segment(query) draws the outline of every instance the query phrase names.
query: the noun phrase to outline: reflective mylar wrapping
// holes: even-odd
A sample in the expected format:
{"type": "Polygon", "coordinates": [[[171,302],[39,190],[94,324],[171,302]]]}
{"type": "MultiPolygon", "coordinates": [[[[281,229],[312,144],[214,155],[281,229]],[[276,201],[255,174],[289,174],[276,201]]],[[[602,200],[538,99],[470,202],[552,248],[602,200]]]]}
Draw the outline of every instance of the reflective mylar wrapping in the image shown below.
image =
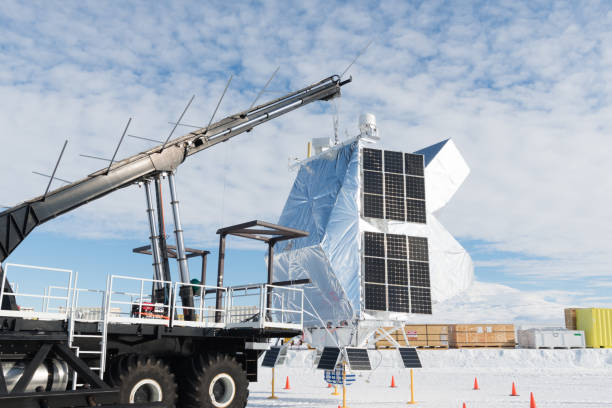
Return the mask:
{"type": "Polygon", "coordinates": [[[466,289],[473,279],[473,267],[469,255],[435,218],[431,213],[445,205],[470,171],[452,142],[448,140],[417,152],[425,157],[425,201],[421,200],[416,204],[426,205],[426,217],[411,218],[408,210],[415,197],[406,197],[405,214],[385,202],[387,195],[374,192],[384,203],[384,214],[364,211],[364,183],[377,182],[377,177],[385,180],[385,190],[396,203],[403,193],[398,192],[396,178],[404,177],[407,195],[414,180],[409,174],[397,176],[413,165],[414,155],[384,151],[378,155],[372,145],[360,140],[355,140],[331,148],[302,163],[278,224],[307,231],[309,237],[277,243],[274,270],[274,281],[309,278],[313,282],[305,286],[305,326],[321,326],[321,322],[337,327],[359,320],[409,320],[411,312],[430,313],[432,309],[394,305],[395,300],[429,303],[444,300],[466,289]],[[396,279],[383,286],[365,282],[364,236],[366,232],[384,234],[385,240],[401,235],[413,237],[412,242],[428,241],[428,264],[406,259],[413,282],[420,286],[408,293],[403,280],[398,278],[404,267],[397,269],[397,255],[384,256],[374,262],[387,262],[387,279],[396,279]],[[367,155],[376,154],[383,158],[385,165],[379,170],[383,176],[364,171],[364,148],[367,155]],[[371,300],[384,292],[386,307],[371,300]],[[389,263],[394,263],[395,278],[391,277],[389,263]],[[426,282],[428,274],[422,268],[428,266],[431,282],[426,282]],[[369,181],[364,181],[364,176],[372,177],[369,181]]]}

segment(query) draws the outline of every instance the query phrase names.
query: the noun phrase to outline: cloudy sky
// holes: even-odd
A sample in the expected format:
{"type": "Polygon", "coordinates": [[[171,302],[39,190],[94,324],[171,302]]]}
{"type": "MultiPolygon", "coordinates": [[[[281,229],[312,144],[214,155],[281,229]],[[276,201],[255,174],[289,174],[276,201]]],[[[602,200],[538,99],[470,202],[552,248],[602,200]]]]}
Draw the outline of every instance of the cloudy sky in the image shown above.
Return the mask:
{"type": "MultiPolygon", "coordinates": [[[[164,140],[191,95],[197,95],[183,122],[205,126],[229,76],[235,76],[217,118],[247,108],[277,66],[281,68],[262,99],[270,99],[343,70],[367,43],[372,44],[348,73],[354,79],[337,102],[341,138],[356,135],[359,112],[375,113],[385,148],[410,152],[452,137],[473,172],[439,219],[472,252],[479,280],[510,285],[565,304],[612,305],[612,162],[608,159],[612,148],[612,13],[606,2],[469,1],[295,2],[250,2],[228,7],[231,2],[6,2],[0,4],[0,205],[10,206],[44,192],[46,180],[31,171],[50,172],[64,140],[70,140],[57,176],[74,181],[104,164],[78,155],[111,156],[129,116],[133,118],[130,134],[164,140]]],[[[308,139],[333,135],[333,105],[318,102],[189,159],[179,170],[177,178],[188,245],[215,248],[217,227],[252,219],[277,220],[295,175],[287,167],[292,158],[304,157],[308,139]]],[[[44,225],[15,253],[13,261],[55,259],[58,253],[98,254],[99,249],[147,242],[143,191],[131,187],[44,225]]],[[[152,146],[132,138],[123,144],[118,156],[125,157],[152,146]]]]}

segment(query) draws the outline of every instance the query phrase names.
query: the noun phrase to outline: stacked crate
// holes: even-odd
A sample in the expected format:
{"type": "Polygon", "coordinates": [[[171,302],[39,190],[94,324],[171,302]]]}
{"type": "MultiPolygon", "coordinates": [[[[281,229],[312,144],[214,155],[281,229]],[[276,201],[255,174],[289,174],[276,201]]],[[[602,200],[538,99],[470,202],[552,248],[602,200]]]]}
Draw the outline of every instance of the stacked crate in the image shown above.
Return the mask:
{"type": "Polygon", "coordinates": [[[565,325],[568,330],[576,330],[577,328],[576,312],[577,308],[566,308],[565,310],[564,308],[565,316],[565,325]]]}
{"type": "MultiPolygon", "coordinates": [[[[448,325],[443,325],[433,324],[431,325],[406,325],[404,329],[408,340],[409,346],[421,348],[448,348],[448,325]]],[[[393,332],[394,328],[384,328],[393,340],[401,346],[406,346],[406,342],[403,334],[400,329],[393,332]]],[[[389,348],[394,348],[395,344],[383,336],[377,335],[376,349],[389,348]]]]}
{"type": "Polygon", "coordinates": [[[514,348],[516,345],[514,324],[456,324],[449,326],[449,343],[451,348],[489,347],[504,348],[514,348]]]}

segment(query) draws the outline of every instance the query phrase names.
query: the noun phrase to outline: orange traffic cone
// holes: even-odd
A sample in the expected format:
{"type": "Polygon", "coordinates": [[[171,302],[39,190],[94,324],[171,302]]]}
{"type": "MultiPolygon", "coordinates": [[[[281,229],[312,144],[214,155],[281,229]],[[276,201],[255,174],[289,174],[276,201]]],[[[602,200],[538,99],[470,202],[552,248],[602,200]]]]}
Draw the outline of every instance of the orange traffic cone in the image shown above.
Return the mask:
{"type": "Polygon", "coordinates": [[[465,401],[463,404],[463,408],[467,408],[465,401]]]}
{"type": "Polygon", "coordinates": [[[512,394],[511,392],[510,396],[519,396],[519,394],[517,394],[515,383],[513,381],[512,386],[512,394]]]}
{"type": "Polygon", "coordinates": [[[533,393],[532,391],[530,394],[530,408],[537,408],[536,405],[536,404],[533,393]]]}
{"type": "Polygon", "coordinates": [[[394,381],[394,376],[392,376],[392,378],[390,388],[396,388],[395,379],[394,381]]]}
{"type": "Polygon", "coordinates": [[[331,383],[328,383],[327,388],[332,388],[332,387],[331,383]]]}
{"type": "Polygon", "coordinates": [[[287,375],[286,379],[286,383],[284,388],[285,390],[289,390],[291,389],[290,387],[289,378],[287,375]]]}
{"type": "Polygon", "coordinates": [[[479,390],[479,387],[478,382],[476,376],[474,380],[474,385],[473,390],[479,390]]]}

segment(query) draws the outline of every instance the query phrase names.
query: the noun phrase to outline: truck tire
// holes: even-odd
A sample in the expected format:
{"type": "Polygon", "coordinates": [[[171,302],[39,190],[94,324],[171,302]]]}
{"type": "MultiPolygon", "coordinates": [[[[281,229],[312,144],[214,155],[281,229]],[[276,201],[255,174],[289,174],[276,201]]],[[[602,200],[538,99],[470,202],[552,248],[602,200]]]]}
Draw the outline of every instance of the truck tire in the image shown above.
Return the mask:
{"type": "Polygon", "coordinates": [[[167,365],[161,360],[154,357],[148,357],[132,355],[118,357],[113,363],[107,373],[109,382],[115,387],[119,387],[119,402],[126,404],[134,403],[163,402],[170,408],[175,408],[177,399],[176,384],[174,376],[167,365]]]}
{"type": "Polygon", "coordinates": [[[245,408],[248,397],[248,381],[244,370],[234,357],[224,354],[196,355],[191,364],[191,372],[184,377],[185,392],[182,397],[184,398],[184,406],[188,408],[245,408]]]}

